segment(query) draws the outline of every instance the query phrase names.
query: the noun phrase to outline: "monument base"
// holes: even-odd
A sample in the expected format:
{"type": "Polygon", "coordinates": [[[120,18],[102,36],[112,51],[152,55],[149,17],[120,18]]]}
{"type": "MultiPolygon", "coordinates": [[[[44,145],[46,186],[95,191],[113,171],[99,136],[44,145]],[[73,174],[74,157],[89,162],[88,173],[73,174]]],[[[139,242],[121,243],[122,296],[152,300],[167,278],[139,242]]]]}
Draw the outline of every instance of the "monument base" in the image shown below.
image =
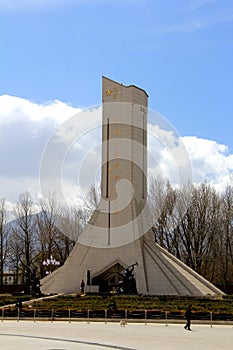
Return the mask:
{"type": "Polygon", "coordinates": [[[119,277],[118,272],[137,261],[139,266],[135,267],[134,274],[138,294],[149,295],[193,296],[194,297],[211,297],[222,296],[224,293],[160,246],[154,242],[154,236],[151,228],[149,232],[137,240],[124,246],[112,248],[93,248],[77,243],[70,255],[63,266],[41,280],[41,292],[45,294],[62,293],[60,294],[73,293],[79,293],[81,279],[86,280],[88,270],[92,270],[92,280],[100,282],[100,287],[94,286],[90,286],[92,291],[105,291],[110,291],[110,288],[118,281],[119,277]]]}

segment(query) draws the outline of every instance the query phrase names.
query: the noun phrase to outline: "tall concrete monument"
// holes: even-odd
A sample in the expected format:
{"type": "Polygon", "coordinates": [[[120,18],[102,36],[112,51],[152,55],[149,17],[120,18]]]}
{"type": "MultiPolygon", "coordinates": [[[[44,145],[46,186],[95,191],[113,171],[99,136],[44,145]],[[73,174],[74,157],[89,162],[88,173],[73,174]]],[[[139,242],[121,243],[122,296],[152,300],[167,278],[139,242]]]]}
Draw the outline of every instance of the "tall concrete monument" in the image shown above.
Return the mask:
{"type": "Polygon", "coordinates": [[[103,104],[102,121],[102,162],[101,185],[101,200],[64,265],[54,272],[41,280],[41,292],[46,293],[70,293],[80,291],[80,281],[85,280],[90,291],[108,291],[118,284],[122,271],[128,267],[133,265],[137,292],[141,294],[163,295],[200,296],[211,296],[222,295],[221,291],[161,247],[155,241],[149,218],[147,207],[147,116],[148,96],[145,91],[135,86],[125,86],[107,78],[103,77],[102,84],[102,100],[103,104]]]}

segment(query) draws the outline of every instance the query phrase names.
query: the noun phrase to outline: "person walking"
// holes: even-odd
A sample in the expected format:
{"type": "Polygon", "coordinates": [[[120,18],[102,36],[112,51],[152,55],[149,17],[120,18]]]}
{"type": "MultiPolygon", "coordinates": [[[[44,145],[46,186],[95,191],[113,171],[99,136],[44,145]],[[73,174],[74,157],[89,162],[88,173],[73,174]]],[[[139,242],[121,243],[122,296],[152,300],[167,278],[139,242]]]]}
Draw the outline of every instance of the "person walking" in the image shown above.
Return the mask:
{"type": "Polygon", "coordinates": [[[85,283],[83,279],[81,282],[80,288],[81,290],[81,294],[82,296],[85,292],[85,283]]]}
{"type": "Polygon", "coordinates": [[[191,331],[190,324],[191,326],[192,311],[192,305],[190,304],[185,312],[186,324],[184,328],[187,330],[191,331]]]}

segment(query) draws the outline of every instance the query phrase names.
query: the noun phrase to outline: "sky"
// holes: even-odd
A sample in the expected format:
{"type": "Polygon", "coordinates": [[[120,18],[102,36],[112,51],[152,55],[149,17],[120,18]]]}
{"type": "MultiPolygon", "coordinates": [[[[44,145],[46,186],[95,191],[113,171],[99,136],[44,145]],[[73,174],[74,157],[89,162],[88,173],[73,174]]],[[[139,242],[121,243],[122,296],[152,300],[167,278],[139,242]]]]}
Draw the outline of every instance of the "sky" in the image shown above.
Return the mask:
{"type": "MultiPolygon", "coordinates": [[[[233,122],[233,0],[0,0],[0,153],[1,157],[0,172],[0,196],[13,203],[21,193],[28,189],[36,196],[40,191],[39,180],[40,167],[46,145],[56,129],[71,117],[82,110],[101,104],[101,76],[105,76],[127,85],[133,84],[146,90],[149,96],[149,109],[157,112],[165,118],[181,137],[190,158],[194,182],[199,183],[206,180],[221,189],[232,180],[233,164],[233,140],[232,136],[233,122]]],[[[85,118],[79,121],[85,124],[85,118]]],[[[84,141],[84,148],[89,141],[84,141]]]]}

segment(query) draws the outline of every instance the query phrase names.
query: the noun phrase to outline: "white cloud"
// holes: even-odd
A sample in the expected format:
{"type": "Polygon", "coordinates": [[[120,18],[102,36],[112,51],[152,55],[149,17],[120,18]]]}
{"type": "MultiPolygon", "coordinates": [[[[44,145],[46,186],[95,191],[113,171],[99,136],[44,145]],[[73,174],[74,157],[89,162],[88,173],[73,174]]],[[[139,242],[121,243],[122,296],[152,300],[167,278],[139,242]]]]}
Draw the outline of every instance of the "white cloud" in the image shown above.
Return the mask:
{"type": "MultiPolygon", "coordinates": [[[[27,190],[31,191],[35,198],[40,194],[40,186],[39,182],[41,161],[44,149],[52,135],[63,137],[63,142],[58,143],[58,147],[54,149],[54,161],[64,151],[62,147],[68,145],[62,164],[61,174],[62,188],[72,202],[78,197],[81,192],[85,193],[89,185],[100,178],[101,146],[101,129],[98,125],[101,121],[101,114],[99,110],[89,110],[84,116],[80,109],[59,101],[54,101],[44,104],[39,104],[17,97],[2,95],[0,101],[0,196],[11,202],[17,201],[19,194],[27,190]],[[77,127],[79,142],[67,144],[67,135],[62,132],[67,129],[59,127],[67,120],[72,120],[73,115],[78,115],[79,119],[75,118],[77,127]]],[[[148,165],[148,176],[161,173],[175,183],[180,171],[186,170],[187,162],[182,157],[184,144],[188,153],[192,169],[192,179],[195,184],[206,180],[220,190],[232,180],[233,166],[233,155],[229,153],[226,145],[221,145],[214,141],[187,136],[181,138],[170,130],[166,131],[156,125],[149,125],[148,129],[151,134],[156,135],[154,143],[150,141],[150,151],[148,165]]],[[[71,129],[72,140],[75,139],[71,129]]],[[[52,163],[47,165],[51,167],[52,163]]]]}
{"type": "Polygon", "coordinates": [[[21,120],[22,116],[25,120],[26,119],[30,120],[34,122],[45,120],[53,119],[57,124],[61,124],[63,122],[69,117],[82,110],[73,107],[66,103],[57,100],[48,102],[45,104],[38,104],[27,100],[22,98],[6,95],[2,95],[0,98],[0,121],[6,120],[6,123],[9,118],[12,123],[12,121],[21,120]]]}
{"type": "Polygon", "coordinates": [[[194,136],[190,137],[184,137],[182,138],[185,145],[191,161],[192,166],[193,178],[194,183],[199,183],[205,181],[205,180],[216,187],[216,189],[221,190],[228,184],[232,181],[233,167],[233,154],[228,154],[228,149],[226,145],[218,144],[216,141],[198,138],[194,136]]]}
{"type": "Polygon", "coordinates": [[[69,118],[80,111],[80,109],[72,107],[65,103],[58,101],[53,101],[44,105],[37,104],[21,98],[5,95],[0,96],[0,158],[1,156],[0,169],[1,179],[0,186],[1,190],[0,197],[4,197],[12,202],[18,197],[19,193],[31,188],[33,192],[39,192],[39,179],[38,177],[40,165],[40,160],[45,146],[56,127],[69,118]]]}
{"type": "Polygon", "coordinates": [[[175,129],[170,124],[168,121],[155,113],[154,116],[148,125],[148,148],[149,152],[148,161],[148,178],[155,178],[159,176],[166,178],[175,186],[184,185],[192,181],[192,172],[190,160],[181,138],[175,129]]]}

